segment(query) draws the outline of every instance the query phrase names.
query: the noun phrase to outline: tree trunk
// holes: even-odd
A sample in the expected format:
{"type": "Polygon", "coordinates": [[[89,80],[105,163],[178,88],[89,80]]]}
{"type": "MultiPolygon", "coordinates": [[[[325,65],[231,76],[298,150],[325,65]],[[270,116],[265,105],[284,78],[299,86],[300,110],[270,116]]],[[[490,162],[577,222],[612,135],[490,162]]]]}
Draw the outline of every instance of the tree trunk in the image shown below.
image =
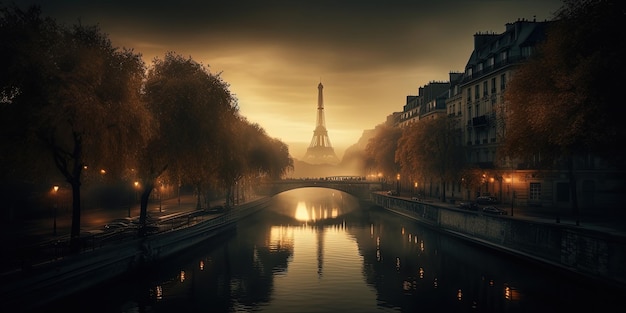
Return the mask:
{"type": "Polygon", "coordinates": [[[201,210],[202,209],[201,198],[201,190],[200,183],[196,183],[196,189],[197,199],[196,208],[197,210],[201,210]]]}
{"type": "Polygon", "coordinates": [[[147,213],[149,198],[154,186],[153,182],[149,184],[146,184],[144,189],[141,195],[140,207],[139,230],[138,235],[143,237],[146,233],[146,229],[147,213]]]}
{"type": "Polygon", "coordinates": [[[74,134],[74,139],[73,162],[71,166],[71,173],[65,172],[66,179],[72,187],[72,222],[70,236],[70,249],[71,253],[76,253],[80,251],[80,239],[81,217],[81,195],[80,191],[81,185],[81,177],[83,168],[82,161],[82,143],[81,138],[78,134],[74,134]]]}
{"type": "Polygon", "coordinates": [[[446,184],[444,180],[442,178],[441,182],[442,180],[442,194],[441,198],[442,202],[446,202],[446,184]]]}

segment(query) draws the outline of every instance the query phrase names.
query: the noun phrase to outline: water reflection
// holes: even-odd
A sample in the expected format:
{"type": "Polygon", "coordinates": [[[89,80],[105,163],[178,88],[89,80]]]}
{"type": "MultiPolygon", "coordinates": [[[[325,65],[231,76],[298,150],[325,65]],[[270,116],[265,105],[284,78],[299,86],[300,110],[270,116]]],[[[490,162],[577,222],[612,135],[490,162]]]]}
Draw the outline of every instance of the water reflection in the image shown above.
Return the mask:
{"type": "Polygon", "coordinates": [[[476,246],[422,227],[407,219],[381,210],[359,206],[357,201],[349,195],[322,189],[310,189],[300,193],[290,192],[278,195],[271,208],[250,217],[238,225],[237,232],[217,239],[176,258],[156,265],[142,276],[109,285],[77,297],[60,308],[71,311],[110,312],[234,312],[266,311],[271,312],[418,312],[545,312],[592,309],[605,312],[619,301],[619,291],[593,286],[582,280],[561,275],[557,272],[476,246]]]}

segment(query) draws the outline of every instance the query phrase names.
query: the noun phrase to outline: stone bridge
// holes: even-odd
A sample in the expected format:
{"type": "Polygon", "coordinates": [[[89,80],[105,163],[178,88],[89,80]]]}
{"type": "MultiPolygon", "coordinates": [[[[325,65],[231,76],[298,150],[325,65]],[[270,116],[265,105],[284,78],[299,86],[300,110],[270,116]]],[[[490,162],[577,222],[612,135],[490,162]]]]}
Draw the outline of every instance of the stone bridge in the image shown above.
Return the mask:
{"type": "Polygon", "coordinates": [[[364,200],[370,200],[372,192],[380,190],[381,186],[381,182],[367,180],[363,177],[343,176],[339,176],[335,177],[332,177],[316,179],[293,179],[279,180],[260,184],[258,193],[262,195],[272,196],[283,192],[295,189],[312,187],[327,188],[342,191],[364,200]]]}

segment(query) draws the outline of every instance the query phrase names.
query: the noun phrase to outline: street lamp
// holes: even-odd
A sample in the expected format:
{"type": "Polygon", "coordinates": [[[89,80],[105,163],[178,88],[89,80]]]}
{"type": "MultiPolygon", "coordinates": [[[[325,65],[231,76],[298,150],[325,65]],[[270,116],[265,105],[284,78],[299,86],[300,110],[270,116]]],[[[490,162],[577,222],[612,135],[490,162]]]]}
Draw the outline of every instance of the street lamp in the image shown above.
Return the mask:
{"type": "Polygon", "coordinates": [[[399,196],[400,192],[400,174],[398,173],[396,177],[397,179],[397,193],[399,196]]]}
{"type": "Polygon", "coordinates": [[[54,202],[53,221],[53,235],[56,236],[57,232],[57,221],[56,223],[57,213],[58,199],[57,194],[59,187],[58,185],[54,185],[53,188],[54,192],[54,196],[55,204],[54,202]]]}
{"type": "MultiPolygon", "coordinates": [[[[511,186],[513,178],[512,174],[511,177],[506,178],[505,180],[507,184],[507,196],[511,191],[511,186]]],[[[515,190],[513,190],[511,196],[510,194],[511,206],[511,216],[515,215],[514,214],[513,209],[514,211],[514,204],[515,194],[515,190]]]]}
{"type": "MultiPolygon", "coordinates": [[[[135,194],[135,201],[139,200],[138,199],[139,183],[140,182],[136,181],[134,182],[135,194]]],[[[130,219],[131,215],[131,206],[129,206],[128,212],[128,216],[130,219]]]]}

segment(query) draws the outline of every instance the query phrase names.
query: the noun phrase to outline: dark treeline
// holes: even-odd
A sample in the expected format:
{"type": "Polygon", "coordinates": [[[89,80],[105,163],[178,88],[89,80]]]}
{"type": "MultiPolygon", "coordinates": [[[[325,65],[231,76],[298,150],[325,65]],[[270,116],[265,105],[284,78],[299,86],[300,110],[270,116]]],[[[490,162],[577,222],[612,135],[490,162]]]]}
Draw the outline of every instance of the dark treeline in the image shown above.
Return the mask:
{"type": "MultiPolygon", "coordinates": [[[[62,180],[71,191],[72,226],[71,231],[72,246],[76,246],[80,234],[81,188],[99,180],[136,187],[141,199],[140,221],[145,224],[148,201],[152,192],[164,186],[192,186],[198,197],[199,207],[202,194],[218,192],[226,198],[229,206],[235,201],[235,186],[253,186],[260,179],[278,179],[294,166],[286,144],[268,136],[262,128],[239,114],[237,100],[229,90],[229,85],[200,62],[170,52],[146,65],[134,49],[114,47],[108,37],[97,26],[79,25],[65,26],[46,16],[35,6],[24,9],[14,6],[0,7],[0,134],[1,156],[0,179],[7,186],[31,186],[50,189],[62,180]]],[[[21,207],[7,207],[21,203],[2,205],[3,216],[14,215],[21,207]]]]}

